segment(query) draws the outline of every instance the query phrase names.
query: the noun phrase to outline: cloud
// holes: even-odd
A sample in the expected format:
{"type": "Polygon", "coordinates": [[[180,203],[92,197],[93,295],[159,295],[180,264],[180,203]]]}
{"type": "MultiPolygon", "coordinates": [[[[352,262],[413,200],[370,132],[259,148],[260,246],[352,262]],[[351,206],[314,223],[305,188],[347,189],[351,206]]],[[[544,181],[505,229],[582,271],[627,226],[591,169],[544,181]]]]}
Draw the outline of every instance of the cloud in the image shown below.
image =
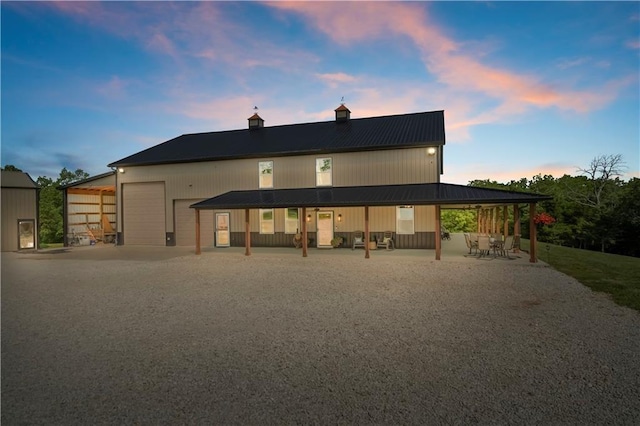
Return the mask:
{"type": "MultiPolygon", "coordinates": [[[[553,108],[581,113],[585,113],[601,108],[617,95],[609,89],[621,89],[621,81],[604,83],[607,89],[591,90],[570,90],[557,88],[533,75],[529,75],[482,63],[474,53],[465,51],[465,43],[456,41],[450,37],[430,19],[426,6],[421,3],[356,2],[340,3],[312,2],[269,2],[270,7],[299,14],[330,38],[333,42],[345,45],[385,38],[395,37],[411,41],[418,50],[428,72],[435,76],[440,83],[459,96],[464,94],[467,99],[478,95],[495,101],[495,108],[476,115],[472,110],[455,113],[459,120],[452,124],[454,128],[495,121],[511,116],[524,113],[532,108],[553,108]]],[[[563,65],[576,66],[581,60],[563,65]]]]}
{"type": "Polygon", "coordinates": [[[121,99],[127,97],[126,88],[129,83],[116,76],[112,76],[109,81],[102,84],[100,84],[96,87],[96,91],[101,95],[106,98],[113,99],[121,99]]]}

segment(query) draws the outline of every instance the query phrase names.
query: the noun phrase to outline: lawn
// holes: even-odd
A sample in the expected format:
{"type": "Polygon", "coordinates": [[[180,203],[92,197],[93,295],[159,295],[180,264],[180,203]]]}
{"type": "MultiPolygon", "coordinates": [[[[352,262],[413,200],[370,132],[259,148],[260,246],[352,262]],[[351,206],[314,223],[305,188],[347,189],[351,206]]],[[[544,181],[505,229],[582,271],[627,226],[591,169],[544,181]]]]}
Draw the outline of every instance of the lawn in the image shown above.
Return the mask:
{"type": "MultiPolygon", "coordinates": [[[[575,278],[583,284],[594,290],[610,294],[615,302],[621,305],[629,307],[640,311],[640,258],[631,257],[565,247],[538,241],[538,258],[547,263],[559,271],[575,278]]],[[[521,244],[523,250],[529,250],[529,241],[522,239],[521,244]]]]}

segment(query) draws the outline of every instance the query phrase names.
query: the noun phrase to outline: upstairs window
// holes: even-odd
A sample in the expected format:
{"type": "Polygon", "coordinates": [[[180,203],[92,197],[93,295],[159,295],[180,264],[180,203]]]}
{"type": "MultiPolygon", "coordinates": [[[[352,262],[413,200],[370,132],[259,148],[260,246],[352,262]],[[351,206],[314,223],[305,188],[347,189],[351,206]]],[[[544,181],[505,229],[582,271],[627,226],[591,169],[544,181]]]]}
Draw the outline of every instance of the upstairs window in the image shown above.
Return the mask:
{"type": "Polygon", "coordinates": [[[273,161],[259,161],[259,188],[273,188],[273,161]]]}
{"type": "Polygon", "coordinates": [[[332,158],[316,158],[316,186],[332,186],[332,158]]]}
{"type": "Polygon", "coordinates": [[[398,206],[396,214],[396,230],[397,234],[414,234],[414,206],[398,206]]]}

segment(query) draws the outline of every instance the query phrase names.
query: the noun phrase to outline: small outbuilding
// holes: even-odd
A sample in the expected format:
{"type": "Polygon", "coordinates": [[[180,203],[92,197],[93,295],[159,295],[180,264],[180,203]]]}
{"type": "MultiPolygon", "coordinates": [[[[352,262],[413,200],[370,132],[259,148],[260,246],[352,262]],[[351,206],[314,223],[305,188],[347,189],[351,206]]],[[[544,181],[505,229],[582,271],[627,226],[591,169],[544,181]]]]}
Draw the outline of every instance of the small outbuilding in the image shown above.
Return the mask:
{"type": "Polygon", "coordinates": [[[38,248],[38,205],[39,187],[27,173],[19,171],[9,171],[1,170],[1,251],[34,250],[38,248]]]}

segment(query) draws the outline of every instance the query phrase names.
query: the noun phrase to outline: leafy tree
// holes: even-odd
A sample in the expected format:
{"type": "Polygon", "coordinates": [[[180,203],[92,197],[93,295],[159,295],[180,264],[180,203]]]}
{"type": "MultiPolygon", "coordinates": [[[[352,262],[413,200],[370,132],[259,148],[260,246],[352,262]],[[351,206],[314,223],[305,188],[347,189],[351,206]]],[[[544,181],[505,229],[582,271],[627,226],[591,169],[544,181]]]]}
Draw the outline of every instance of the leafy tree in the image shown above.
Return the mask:
{"type": "Polygon", "coordinates": [[[5,167],[1,168],[1,170],[8,171],[15,171],[22,172],[22,170],[13,165],[5,165],[5,167]]]}
{"type": "Polygon", "coordinates": [[[55,182],[50,178],[43,176],[38,177],[36,182],[40,188],[39,213],[40,218],[39,229],[40,242],[45,243],[57,243],[62,242],[64,237],[63,220],[63,194],[58,188],[76,181],[88,178],[90,175],[79,168],[72,172],[63,167],[58,178],[55,182]]]}

